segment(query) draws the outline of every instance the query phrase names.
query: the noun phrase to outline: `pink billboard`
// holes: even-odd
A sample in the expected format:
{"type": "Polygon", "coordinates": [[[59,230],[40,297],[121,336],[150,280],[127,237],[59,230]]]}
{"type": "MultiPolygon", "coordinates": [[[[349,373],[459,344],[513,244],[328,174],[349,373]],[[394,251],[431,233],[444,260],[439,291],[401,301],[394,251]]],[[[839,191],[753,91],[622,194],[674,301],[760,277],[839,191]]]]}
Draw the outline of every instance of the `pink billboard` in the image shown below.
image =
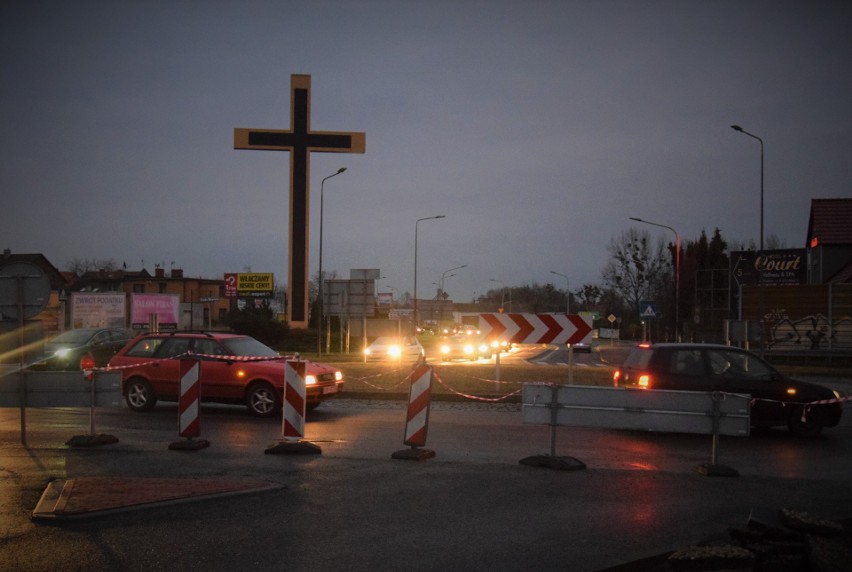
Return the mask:
{"type": "Polygon", "coordinates": [[[159,327],[165,329],[176,329],[179,322],[179,313],[180,305],[178,296],[169,294],[131,294],[131,323],[133,328],[138,329],[148,327],[151,315],[156,315],[159,327]]]}

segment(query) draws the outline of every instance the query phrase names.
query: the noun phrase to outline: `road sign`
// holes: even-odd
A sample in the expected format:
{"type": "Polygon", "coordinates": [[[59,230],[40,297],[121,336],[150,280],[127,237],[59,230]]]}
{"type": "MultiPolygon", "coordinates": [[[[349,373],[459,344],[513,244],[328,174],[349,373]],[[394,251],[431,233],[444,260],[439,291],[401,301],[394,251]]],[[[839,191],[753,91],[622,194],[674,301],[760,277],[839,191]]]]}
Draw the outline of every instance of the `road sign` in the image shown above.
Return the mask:
{"type": "Polygon", "coordinates": [[[490,313],[480,315],[479,328],[486,339],[506,341],[510,343],[523,343],[534,344],[538,343],[565,344],[573,344],[582,342],[591,343],[592,326],[583,316],[567,314],[510,314],[490,313]]]}
{"type": "Polygon", "coordinates": [[[648,301],[641,301],[639,307],[640,305],[640,319],[654,319],[659,317],[656,302],[648,301]]]}

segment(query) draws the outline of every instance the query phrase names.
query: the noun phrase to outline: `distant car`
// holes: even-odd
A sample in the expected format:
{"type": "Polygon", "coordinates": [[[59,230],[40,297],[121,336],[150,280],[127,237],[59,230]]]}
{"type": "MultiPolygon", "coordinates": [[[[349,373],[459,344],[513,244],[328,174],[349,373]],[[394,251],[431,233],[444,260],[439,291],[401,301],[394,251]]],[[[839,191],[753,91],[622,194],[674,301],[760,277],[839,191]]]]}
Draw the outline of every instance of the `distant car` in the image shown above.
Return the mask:
{"type": "Polygon", "coordinates": [[[133,337],[133,333],[123,328],[78,328],[65,331],[46,342],[44,346],[44,360],[32,365],[31,369],[48,370],[82,370],[105,366],[113,356],[127,344],[133,337]]]}
{"type": "Polygon", "coordinates": [[[425,350],[416,337],[410,336],[400,338],[396,337],[379,337],[365,348],[365,355],[368,360],[416,361],[422,358],[425,354],[425,350]]]}
{"type": "MultiPolygon", "coordinates": [[[[179,394],[179,357],[196,353],[201,361],[200,374],[201,400],[205,401],[244,404],[252,415],[263,417],[273,416],[282,410],[285,368],[284,363],[277,352],[252,337],[222,332],[169,332],[144,334],[127,345],[110,361],[109,366],[118,368],[122,375],[122,387],[126,402],[130,409],[141,412],[151,410],[158,401],[178,401],[179,394]],[[243,358],[270,358],[263,361],[243,358]]],[[[311,410],[325,400],[338,394],[344,386],[343,374],[337,368],[306,360],[306,366],[306,409],[311,410]]]]}
{"type": "Polygon", "coordinates": [[[621,368],[614,373],[614,385],[624,387],[653,390],[719,391],[752,395],[753,399],[751,409],[751,424],[755,427],[787,426],[795,435],[816,436],[826,427],[834,427],[839,423],[842,413],[841,393],[819,385],[787,378],[762,359],[747,351],[723,345],[697,344],[644,344],[632,349],[621,368]]]}
{"type": "Polygon", "coordinates": [[[490,357],[492,351],[489,345],[475,336],[471,336],[464,334],[457,334],[443,339],[439,345],[440,356],[442,361],[449,361],[456,359],[477,360],[483,357],[490,357]]]}
{"type": "Polygon", "coordinates": [[[591,353],[591,344],[584,342],[579,342],[571,345],[574,352],[580,352],[591,353]]]}

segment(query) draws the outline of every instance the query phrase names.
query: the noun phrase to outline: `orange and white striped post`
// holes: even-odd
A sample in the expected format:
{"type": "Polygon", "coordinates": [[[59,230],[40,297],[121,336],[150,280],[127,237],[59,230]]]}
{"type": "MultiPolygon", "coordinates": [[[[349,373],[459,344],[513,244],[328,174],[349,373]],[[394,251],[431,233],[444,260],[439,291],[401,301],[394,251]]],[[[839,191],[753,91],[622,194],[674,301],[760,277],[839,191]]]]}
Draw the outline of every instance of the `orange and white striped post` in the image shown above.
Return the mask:
{"type": "Polygon", "coordinates": [[[268,454],[293,453],[307,453],[316,454],[321,453],[321,448],[315,444],[304,440],[306,408],[306,362],[299,360],[291,361],[287,360],[284,365],[284,391],[282,425],[282,439],[276,444],[271,446],[264,451],[268,454]]]}
{"type": "Polygon", "coordinates": [[[210,442],[203,440],[194,439],[200,436],[200,360],[194,359],[181,359],[179,364],[180,380],[179,388],[180,392],[179,399],[179,435],[187,440],[174,442],[169,445],[169,450],[196,450],[208,447],[210,442]]]}
{"type": "Polygon", "coordinates": [[[424,460],[435,456],[435,451],[419,448],[425,446],[428,429],[429,415],[431,402],[432,368],[421,361],[409,375],[409,399],[404,438],[404,444],[411,448],[394,452],[391,458],[409,460],[424,460]]]}

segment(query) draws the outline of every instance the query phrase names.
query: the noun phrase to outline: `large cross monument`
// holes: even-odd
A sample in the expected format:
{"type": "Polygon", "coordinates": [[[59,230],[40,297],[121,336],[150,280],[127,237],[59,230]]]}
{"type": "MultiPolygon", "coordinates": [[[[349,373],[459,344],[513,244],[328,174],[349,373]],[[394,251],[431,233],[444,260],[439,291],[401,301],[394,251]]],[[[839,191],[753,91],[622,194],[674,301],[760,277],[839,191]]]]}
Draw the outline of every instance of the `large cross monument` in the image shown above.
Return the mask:
{"type": "Polygon", "coordinates": [[[295,74],[291,76],[291,106],[289,130],[273,130],[234,128],[234,149],[290,151],[290,227],[288,293],[288,313],[290,327],[307,329],[309,313],[308,285],[309,281],[308,253],[309,241],[309,166],[310,152],[365,153],[365,134],[356,132],[311,132],[310,127],[310,90],[311,76],[295,74]]]}

